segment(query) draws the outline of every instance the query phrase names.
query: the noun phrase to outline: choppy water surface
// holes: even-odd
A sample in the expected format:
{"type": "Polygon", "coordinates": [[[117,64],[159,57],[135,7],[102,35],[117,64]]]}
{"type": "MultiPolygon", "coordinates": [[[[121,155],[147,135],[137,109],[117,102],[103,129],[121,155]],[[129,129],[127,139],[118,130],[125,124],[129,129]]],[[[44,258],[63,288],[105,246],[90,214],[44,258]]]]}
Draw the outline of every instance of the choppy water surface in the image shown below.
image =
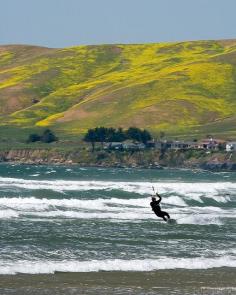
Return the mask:
{"type": "Polygon", "coordinates": [[[214,173],[201,171],[175,170],[158,170],[108,169],[71,167],[12,165],[0,165],[0,274],[7,275],[20,273],[27,274],[38,274],[53,273],[57,271],[63,272],[124,271],[151,271],[181,269],[208,269],[229,267],[236,268],[235,230],[236,226],[235,216],[236,208],[236,173],[214,173]],[[149,205],[153,185],[163,197],[162,208],[177,220],[178,225],[168,225],[154,215],[149,205]]]}

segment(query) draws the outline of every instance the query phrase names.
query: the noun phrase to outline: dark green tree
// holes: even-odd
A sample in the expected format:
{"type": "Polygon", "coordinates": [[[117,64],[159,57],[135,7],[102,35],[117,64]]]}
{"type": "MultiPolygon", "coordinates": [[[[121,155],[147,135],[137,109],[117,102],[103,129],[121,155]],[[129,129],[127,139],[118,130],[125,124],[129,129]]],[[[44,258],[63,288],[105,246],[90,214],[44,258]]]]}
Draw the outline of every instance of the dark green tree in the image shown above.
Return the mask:
{"type": "Polygon", "coordinates": [[[41,137],[41,141],[45,143],[50,143],[56,141],[57,141],[57,137],[54,134],[50,129],[46,129],[43,133],[43,135],[41,137]]]}
{"type": "Polygon", "coordinates": [[[94,152],[95,146],[95,144],[97,140],[97,135],[94,129],[89,129],[85,135],[83,140],[86,142],[90,142],[92,146],[92,152],[94,152]]]}
{"type": "Polygon", "coordinates": [[[144,144],[145,144],[150,140],[152,140],[152,136],[151,135],[148,131],[144,129],[145,130],[141,131],[141,139],[144,144]]]}
{"type": "Polygon", "coordinates": [[[146,142],[152,139],[152,138],[151,134],[146,130],[145,129],[143,130],[140,129],[135,127],[131,127],[127,130],[126,135],[127,133],[127,138],[131,139],[135,141],[142,142],[145,144],[148,143],[146,142]]]}
{"type": "Polygon", "coordinates": [[[36,142],[41,140],[41,137],[37,134],[30,134],[27,140],[28,143],[32,142],[36,142]]]}
{"type": "Polygon", "coordinates": [[[126,132],[124,131],[123,130],[121,127],[119,127],[116,132],[116,141],[121,142],[122,142],[127,139],[126,132]]]}
{"type": "Polygon", "coordinates": [[[134,140],[135,141],[141,142],[142,140],[141,133],[142,133],[140,129],[135,127],[130,127],[127,131],[127,138],[130,139],[134,140]]]}
{"type": "Polygon", "coordinates": [[[115,135],[116,133],[116,129],[111,127],[109,128],[107,128],[106,131],[106,140],[107,142],[111,142],[116,141],[115,135]]]}
{"type": "Polygon", "coordinates": [[[103,143],[106,141],[107,133],[107,128],[103,127],[96,127],[94,131],[95,131],[95,133],[97,140],[98,141],[100,142],[103,147],[103,143]]]}

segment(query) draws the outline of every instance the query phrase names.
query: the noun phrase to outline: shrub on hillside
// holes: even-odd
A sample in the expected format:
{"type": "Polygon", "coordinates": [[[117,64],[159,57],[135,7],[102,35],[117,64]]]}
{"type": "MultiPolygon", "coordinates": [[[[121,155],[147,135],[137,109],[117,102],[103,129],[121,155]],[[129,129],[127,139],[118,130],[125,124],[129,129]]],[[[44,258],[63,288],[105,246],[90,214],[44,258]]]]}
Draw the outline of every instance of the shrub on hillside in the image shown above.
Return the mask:
{"type": "Polygon", "coordinates": [[[30,134],[27,140],[27,143],[37,142],[40,141],[46,143],[50,143],[58,140],[56,136],[54,134],[50,129],[46,129],[41,136],[35,133],[36,134],[30,134]]]}
{"type": "Polygon", "coordinates": [[[41,137],[41,141],[45,143],[50,143],[56,141],[57,139],[53,132],[49,129],[47,129],[47,131],[46,129],[41,137]]]}
{"type": "Polygon", "coordinates": [[[27,141],[28,143],[33,142],[35,142],[40,141],[41,138],[40,137],[38,134],[30,134],[27,141]]]}

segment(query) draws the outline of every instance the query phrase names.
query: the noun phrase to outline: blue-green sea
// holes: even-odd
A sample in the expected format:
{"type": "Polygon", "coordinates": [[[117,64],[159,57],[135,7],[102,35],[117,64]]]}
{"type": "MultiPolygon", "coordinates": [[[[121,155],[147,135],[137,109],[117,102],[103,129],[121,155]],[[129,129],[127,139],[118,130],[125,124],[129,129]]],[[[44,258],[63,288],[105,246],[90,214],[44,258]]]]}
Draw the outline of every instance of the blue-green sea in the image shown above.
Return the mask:
{"type": "Polygon", "coordinates": [[[235,275],[236,263],[236,173],[215,173],[198,170],[194,171],[166,169],[162,170],[95,168],[81,168],[77,166],[57,166],[0,164],[0,294],[235,294],[236,283],[230,276],[235,275]],[[171,225],[158,218],[151,210],[150,204],[153,187],[162,197],[162,209],[170,214],[178,223],[171,225]],[[198,284],[197,276],[202,276],[201,280],[202,284],[198,284]],[[57,287],[65,281],[65,286],[57,287]],[[47,281],[51,275],[52,280],[47,281]]]}

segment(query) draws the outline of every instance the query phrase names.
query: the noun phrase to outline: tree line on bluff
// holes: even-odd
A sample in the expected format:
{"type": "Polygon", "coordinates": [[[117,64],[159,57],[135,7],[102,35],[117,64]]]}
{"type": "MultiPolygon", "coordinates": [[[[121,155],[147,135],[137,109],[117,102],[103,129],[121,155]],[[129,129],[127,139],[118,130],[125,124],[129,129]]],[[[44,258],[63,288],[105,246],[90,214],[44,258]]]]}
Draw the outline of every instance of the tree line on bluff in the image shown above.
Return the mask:
{"type": "Polygon", "coordinates": [[[148,131],[144,129],[144,130],[134,127],[130,127],[129,129],[125,130],[121,128],[116,129],[111,127],[112,128],[101,127],[97,127],[93,129],[88,129],[87,133],[85,135],[83,140],[87,142],[90,142],[94,151],[95,143],[99,141],[102,145],[105,142],[122,142],[128,139],[138,142],[141,142],[145,144],[148,142],[146,141],[152,140],[152,136],[151,135],[148,131]]]}
{"type": "MultiPolygon", "coordinates": [[[[145,144],[150,140],[152,140],[152,136],[147,130],[143,130],[135,127],[131,127],[125,131],[121,128],[116,129],[111,127],[112,128],[101,127],[97,127],[93,129],[88,129],[83,139],[86,142],[90,142],[94,151],[95,142],[99,142],[102,144],[105,142],[122,142],[126,140],[132,140],[136,142],[141,142],[145,144]]],[[[42,135],[36,134],[37,133],[30,134],[27,140],[28,143],[37,142],[41,141],[45,143],[49,143],[59,140],[55,135],[50,129],[46,129],[42,135]]]]}

